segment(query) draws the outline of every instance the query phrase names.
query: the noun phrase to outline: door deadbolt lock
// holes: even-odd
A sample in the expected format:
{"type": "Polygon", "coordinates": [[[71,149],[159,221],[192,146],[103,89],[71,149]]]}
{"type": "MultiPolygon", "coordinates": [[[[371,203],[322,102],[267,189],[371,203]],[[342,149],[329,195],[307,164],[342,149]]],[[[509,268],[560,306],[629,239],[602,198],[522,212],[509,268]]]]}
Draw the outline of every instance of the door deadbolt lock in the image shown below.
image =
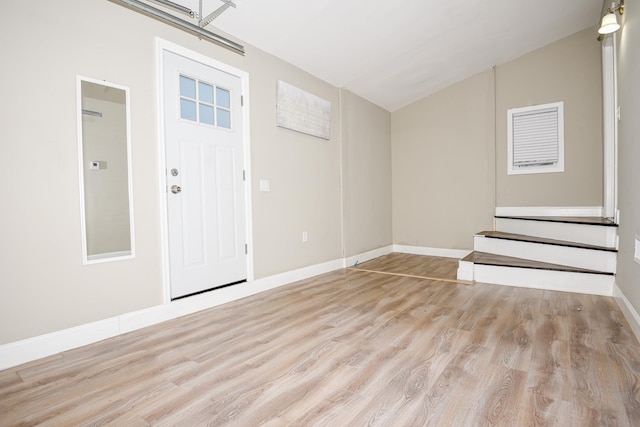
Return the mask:
{"type": "Polygon", "coordinates": [[[172,168],[170,172],[173,177],[178,176],[179,173],[177,169],[176,168],[172,168]]]}
{"type": "Polygon", "coordinates": [[[180,186],[176,185],[172,185],[170,189],[173,194],[177,194],[181,192],[182,190],[180,186]]]}

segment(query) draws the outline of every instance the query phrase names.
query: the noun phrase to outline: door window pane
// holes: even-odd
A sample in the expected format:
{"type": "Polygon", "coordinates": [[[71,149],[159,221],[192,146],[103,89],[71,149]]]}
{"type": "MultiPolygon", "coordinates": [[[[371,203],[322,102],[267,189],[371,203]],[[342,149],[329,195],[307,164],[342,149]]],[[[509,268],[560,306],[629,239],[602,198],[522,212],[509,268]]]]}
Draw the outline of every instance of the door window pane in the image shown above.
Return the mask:
{"type": "Polygon", "coordinates": [[[198,82],[199,94],[199,100],[206,103],[212,104],[214,103],[213,96],[213,86],[209,84],[200,81],[198,82]]]}
{"type": "Polygon", "coordinates": [[[200,122],[205,124],[214,125],[214,108],[211,106],[204,104],[199,104],[200,111],[200,122]]]}
{"type": "Polygon", "coordinates": [[[228,109],[230,109],[230,93],[228,90],[217,87],[216,88],[216,104],[221,107],[228,109]]]}
{"type": "Polygon", "coordinates": [[[196,102],[185,99],[180,99],[180,118],[193,121],[197,121],[196,110],[196,102]]]}
{"type": "Polygon", "coordinates": [[[226,89],[217,87],[210,83],[182,75],[179,75],[180,118],[206,125],[227,129],[231,129],[231,110],[230,91],[226,89]]]}
{"type": "Polygon", "coordinates": [[[217,126],[221,128],[231,129],[230,111],[218,108],[216,110],[217,126]]]}
{"type": "Polygon", "coordinates": [[[180,75],[180,96],[187,97],[192,99],[196,99],[196,89],[195,80],[182,75],[180,75]]]}

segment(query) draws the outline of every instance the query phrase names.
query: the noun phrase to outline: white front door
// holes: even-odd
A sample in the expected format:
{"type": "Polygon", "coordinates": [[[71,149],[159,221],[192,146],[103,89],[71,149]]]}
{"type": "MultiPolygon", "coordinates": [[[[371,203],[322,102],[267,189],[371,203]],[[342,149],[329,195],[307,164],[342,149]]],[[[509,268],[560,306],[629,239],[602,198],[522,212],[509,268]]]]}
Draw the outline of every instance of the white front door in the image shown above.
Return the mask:
{"type": "Polygon", "coordinates": [[[169,250],[170,286],[172,299],[247,280],[243,146],[240,78],[182,56],[166,51],[163,56],[164,78],[164,112],[166,157],[167,207],[169,250]]]}

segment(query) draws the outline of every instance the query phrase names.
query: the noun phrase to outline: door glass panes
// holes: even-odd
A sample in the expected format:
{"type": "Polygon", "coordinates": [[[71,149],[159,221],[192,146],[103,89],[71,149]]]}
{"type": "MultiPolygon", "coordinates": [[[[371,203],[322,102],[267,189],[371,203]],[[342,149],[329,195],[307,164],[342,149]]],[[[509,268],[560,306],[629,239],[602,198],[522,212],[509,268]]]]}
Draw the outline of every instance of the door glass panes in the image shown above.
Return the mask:
{"type": "Polygon", "coordinates": [[[180,78],[180,117],[183,119],[195,121],[197,120],[196,109],[196,84],[195,80],[181,75],[180,78]]]}
{"type": "Polygon", "coordinates": [[[211,104],[215,103],[214,102],[213,97],[213,86],[206,83],[200,82],[198,83],[199,93],[199,99],[204,102],[211,104]]]}
{"type": "Polygon", "coordinates": [[[231,125],[230,100],[230,92],[227,90],[222,88],[216,87],[216,119],[219,127],[224,128],[230,129],[231,125]]]}
{"type": "Polygon", "coordinates": [[[217,87],[216,89],[217,105],[220,107],[227,108],[225,109],[230,109],[230,94],[228,90],[217,87]]]}
{"type": "Polygon", "coordinates": [[[180,78],[180,93],[181,97],[184,97],[192,99],[196,99],[196,87],[195,80],[181,75],[180,78]]]}
{"type": "Polygon", "coordinates": [[[180,118],[198,123],[227,129],[231,129],[231,112],[230,91],[216,86],[209,83],[182,75],[180,75],[180,118]]]}
{"type": "Polygon", "coordinates": [[[230,111],[218,108],[216,111],[216,118],[218,125],[218,127],[230,129],[231,125],[230,124],[230,111]]]}
{"type": "Polygon", "coordinates": [[[181,98],[180,101],[180,118],[193,121],[197,121],[196,106],[196,102],[181,98]]]}
{"type": "Polygon", "coordinates": [[[206,124],[213,125],[215,124],[214,119],[214,108],[211,106],[203,104],[200,104],[200,122],[206,124]]]}

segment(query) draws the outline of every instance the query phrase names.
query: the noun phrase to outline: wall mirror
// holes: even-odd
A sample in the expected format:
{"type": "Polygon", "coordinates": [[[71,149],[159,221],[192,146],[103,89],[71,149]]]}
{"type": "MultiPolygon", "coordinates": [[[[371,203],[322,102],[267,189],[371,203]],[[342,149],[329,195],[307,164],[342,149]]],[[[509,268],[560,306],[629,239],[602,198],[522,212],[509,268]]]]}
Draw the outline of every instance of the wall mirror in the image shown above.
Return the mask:
{"type": "Polygon", "coordinates": [[[129,116],[129,89],[120,85],[78,76],[77,81],[77,95],[79,174],[81,205],[83,260],[85,264],[125,259],[134,257],[133,221],[132,203],[129,116]]]}

